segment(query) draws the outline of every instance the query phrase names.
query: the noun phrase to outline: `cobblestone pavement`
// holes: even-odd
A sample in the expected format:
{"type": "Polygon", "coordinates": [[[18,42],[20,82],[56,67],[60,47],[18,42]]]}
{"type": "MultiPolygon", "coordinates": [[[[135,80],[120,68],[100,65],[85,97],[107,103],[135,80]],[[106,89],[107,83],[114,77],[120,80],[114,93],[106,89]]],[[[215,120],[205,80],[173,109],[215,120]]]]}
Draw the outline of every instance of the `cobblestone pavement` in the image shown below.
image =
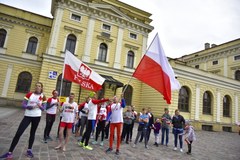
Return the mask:
{"type": "MultiPolygon", "coordinates": [[[[35,141],[33,147],[34,159],[49,160],[116,160],[133,160],[137,159],[144,160],[166,160],[170,159],[185,160],[223,160],[240,160],[240,137],[237,133],[217,132],[196,131],[197,141],[192,144],[192,155],[186,155],[187,147],[184,143],[184,154],[179,151],[173,151],[173,135],[170,133],[170,138],[169,147],[161,146],[157,147],[153,145],[154,141],[154,136],[152,132],[151,137],[149,143],[149,149],[145,149],[143,143],[139,143],[136,148],[132,148],[132,143],[128,144],[125,143],[121,144],[120,155],[115,155],[114,152],[107,154],[104,152],[108,147],[108,140],[105,139],[104,146],[95,145],[91,145],[94,149],[91,151],[85,150],[77,145],[77,141],[74,135],[72,135],[66,152],[55,150],[53,149],[58,145],[56,140],[46,143],[48,144],[42,143],[43,133],[45,125],[45,114],[44,112],[42,118],[36,133],[35,141]]],[[[24,113],[21,109],[0,107],[0,154],[7,152],[11,142],[22,119],[24,113]]],[[[27,148],[30,128],[29,126],[22,136],[13,153],[15,159],[29,159],[24,156],[27,148]]],[[[57,130],[57,126],[59,122],[59,115],[54,124],[51,135],[55,140],[57,130]]],[[[136,134],[136,129],[137,125],[135,125],[134,132],[134,141],[136,134]]]]}

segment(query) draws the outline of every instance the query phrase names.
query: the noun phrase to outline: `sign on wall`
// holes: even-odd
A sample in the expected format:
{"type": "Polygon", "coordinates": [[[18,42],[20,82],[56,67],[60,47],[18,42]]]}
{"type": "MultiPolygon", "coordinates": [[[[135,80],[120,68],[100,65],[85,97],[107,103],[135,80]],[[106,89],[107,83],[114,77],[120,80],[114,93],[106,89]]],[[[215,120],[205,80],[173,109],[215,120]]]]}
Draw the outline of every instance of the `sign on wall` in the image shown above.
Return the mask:
{"type": "Polygon", "coordinates": [[[57,71],[49,71],[49,73],[48,78],[51,79],[57,79],[57,71]]]}

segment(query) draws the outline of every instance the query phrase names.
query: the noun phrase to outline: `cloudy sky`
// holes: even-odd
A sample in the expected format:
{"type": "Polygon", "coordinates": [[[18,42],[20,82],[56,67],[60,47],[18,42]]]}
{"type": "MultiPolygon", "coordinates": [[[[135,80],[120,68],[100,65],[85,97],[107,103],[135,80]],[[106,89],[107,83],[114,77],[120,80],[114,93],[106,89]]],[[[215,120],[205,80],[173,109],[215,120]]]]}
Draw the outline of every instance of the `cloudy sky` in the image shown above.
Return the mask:
{"type": "MultiPolygon", "coordinates": [[[[154,21],[150,24],[156,28],[149,34],[148,44],[150,44],[156,33],[158,33],[163,47],[165,51],[166,56],[173,58],[180,57],[184,55],[199,51],[204,49],[204,43],[216,44],[220,44],[240,38],[240,0],[120,0],[123,2],[148,12],[152,14],[151,18],[154,21]]],[[[0,0],[0,2],[6,4],[43,15],[51,17],[50,10],[51,0],[0,0]]]]}

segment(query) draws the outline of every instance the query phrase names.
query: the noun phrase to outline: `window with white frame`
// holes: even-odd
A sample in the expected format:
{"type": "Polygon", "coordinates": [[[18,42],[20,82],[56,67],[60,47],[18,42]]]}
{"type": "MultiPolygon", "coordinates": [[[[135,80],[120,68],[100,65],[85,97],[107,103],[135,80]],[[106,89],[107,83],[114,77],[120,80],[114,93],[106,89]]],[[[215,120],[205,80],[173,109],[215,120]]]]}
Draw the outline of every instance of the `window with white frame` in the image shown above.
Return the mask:
{"type": "Polygon", "coordinates": [[[7,32],[5,29],[0,29],[0,47],[3,48],[5,43],[7,32]]]}
{"type": "Polygon", "coordinates": [[[217,65],[218,64],[218,60],[214,60],[216,61],[212,61],[212,65],[217,65]]]}
{"type": "Polygon", "coordinates": [[[107,24],[103,24],[102,27],[103,31],[104,30],[110,31],[111,30],[111,26],[107,24]]]}
{"type": "Polygon", "coordinates": [[[108,48],[106,44],[105,43],[101,43],[99,47],[98,61],[106,62],[107,56],[107,52],[108,48]]]}
{"type": "Polygon", "coordinates": [[[236,55],[238,56],[234,56],[234,60],[237,61],[235,60],[240,60],[240,55],[236,55]]]}
{"type": "Polygon", "coordinates": [[[70,36],[69,34],[67,38],[65,50],[67,50],[71,52],[73,55],[75,52],[76,43],[77,39],[76,36],[72,34],[70,34],[70,36]]]}
{"type": "Polygon", "coordinates": [[[81,21],[81,16],[75,14],[71,14],[71,19],[77,21],[81,21]]]}
{"type": "Polygon", "coordinates": [[[133,68],[134,64],[134,52],[133,51],[129,51],[127,55],[127,62],[126,66],[129,68],[133,68]]]}
{"type": "Polygon", "coordinates": [[[38,39],[37,38],[33,36],[34,37],[30,37],[28,43],[27,47],[26,52],[27,53],[35,54],[36,52],[38,41],[38,39]]]}
{"type": "Polygon", "coordinates": [[[137,34],[133,33],[130,33],[130,38],[135,39],[137,39],[137,34]]]}

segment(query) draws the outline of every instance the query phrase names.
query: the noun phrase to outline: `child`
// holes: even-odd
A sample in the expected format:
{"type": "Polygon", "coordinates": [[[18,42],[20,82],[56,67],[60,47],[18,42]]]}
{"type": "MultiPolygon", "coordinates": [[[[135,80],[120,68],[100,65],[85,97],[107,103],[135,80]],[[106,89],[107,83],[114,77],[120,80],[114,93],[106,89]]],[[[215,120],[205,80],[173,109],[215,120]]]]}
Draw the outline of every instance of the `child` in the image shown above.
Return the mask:
{"type": "Polygon", "coordinates": [[[161,125],[159,117],[158,119],[157,117],[156,121],[152,126],[153,130],[154,128],[155,141],[154,146],[155,144],[158,148],[159,142],[159,134],[160,136],[159,132],[161,128],[161,125]]]}
{"type": "Polygon", "coordinates": [[[188,146],[188,150],[187,154],[190,155],[191,155],[191,146],[192,142],[196,140],[195,131],[194,133],[193,125],[192,127],[189,121],[187,123],[186,121],[185,131],[186,129],[185,135],[186,133],[185,142],[186,142],[188,146]]]}

